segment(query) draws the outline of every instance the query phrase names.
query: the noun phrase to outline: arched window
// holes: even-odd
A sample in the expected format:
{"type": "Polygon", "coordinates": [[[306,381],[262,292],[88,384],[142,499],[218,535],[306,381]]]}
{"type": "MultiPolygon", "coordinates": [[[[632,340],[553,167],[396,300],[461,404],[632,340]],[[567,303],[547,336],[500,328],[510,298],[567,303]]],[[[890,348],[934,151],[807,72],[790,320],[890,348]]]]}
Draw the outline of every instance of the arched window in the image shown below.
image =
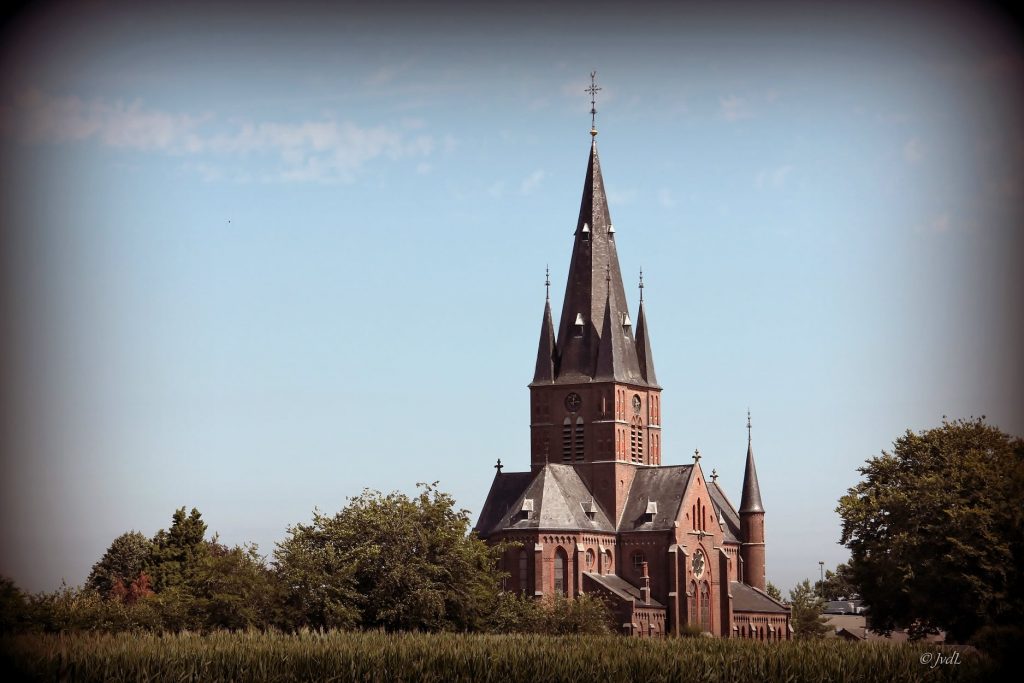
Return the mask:
{"type": "Polygon", "coordinates": [[[646,560],[645,554],[640,550],[636,550],[632,555],[632,564],[634,572],[639,576],[642,572],[642,568],[643,564],[646,560]]]}
{"type": "Polygon", "coordinates": [[[568,559],[566,553],[561,547],[556,550],[554,565],[554,592],[558,595],[565,595],[568,582],[568,577],[567,573],[568,565],[568,559]]]}
{"type": "Polygon", "coordinates": [[[634,418],[631,423],[630,432],[631,461],[634,463],[640,463],[643,461],[644,449],[643,426],[640,418],[634,418]]]}
{"type": "Polygon", "coordinates": [[[571,463],[572,459],[572,426],[570,417],[565,417],[563,424],[563,444],[562,459],[563,463],[571,463]]]}
{"type": "Polygon", "coordinates": [[[596,560],[596,556],[593,549],[588,549],[585,555],[585,559],[586,567],[588,571],[592,571],[596,560]]]}
{"type": "Polygon", "coordinates": [[[701,586],[700,604],[701,614],[700,618],[702,630],[711,631],[710,591],[710,587],[706,581],[701,586]]]}
{"type": "Polygon", "coordinates": [[[605,549],[605,574],[614,574],[614,561],[613,554],[611,549],[605,549]]]}
{"type": "Polygon", "coordinates": [[[528,591],[528,557],[525,550],[521,550],[519,554],[518,561],[519,590],[524,593],[528,591]]]}
{"type": "Polygon", "coordinates": [[[689,607],[689,619],[690,623],[696,625],[699,623],[698,606],[698,601],[697,586],[695,582],[691,582],[690,586],[689,607]]]}
{"type": "Polygon", "coordinates": [[[583,461],[584,457],[584,422],[582,417],[577,417],[575,428],[575,461],[583,461]]]}

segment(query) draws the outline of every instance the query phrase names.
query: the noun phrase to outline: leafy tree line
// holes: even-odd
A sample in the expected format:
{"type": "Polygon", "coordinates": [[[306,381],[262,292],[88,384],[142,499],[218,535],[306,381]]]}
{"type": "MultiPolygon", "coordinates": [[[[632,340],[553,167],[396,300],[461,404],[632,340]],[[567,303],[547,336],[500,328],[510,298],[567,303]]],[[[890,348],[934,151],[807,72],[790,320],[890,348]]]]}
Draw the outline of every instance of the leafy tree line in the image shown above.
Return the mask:
{"type": "Polygon", "coordinates": [[[455,509],[453,498],[432,485],[421,485],[417,496],[365,491],[332,517],[315,511],[311,523],[291,526],[268,562],[252,545],[229,547],[206,535],[207,527],[198,509],[174,511],[170,527],[149,538],[134,530],[117,537],[93,568],[84,586],[25,596],[9,579],[0,580],[0,631],[208,631],[218,629],[384,629],[390,631],[443,631],[608,633],[611,615],[602,600],[586,596],[576,600],[556,599],[541,602],[502,592],[497,560],[503,548],[489,546],[471,533],[468,511],[455,509]]]}
{"type": "Polygon", "coordinates": [[[851,550],[851,561],[832,586],[839,594],[854,590],[864,600],[872,630],[883,632],[907,628],[912,637],[944,630],[952,641],[965,642],[973,636],[984,638],[986,630],[996,629],[1021,641],[1020,615],[1024,612],[1024,443],[981,419],[948,421],[944,418],[941,427],[916,433],[909,430],[896,440],[892,451],[870,459],[858,470],[864,477],[841,498],[837,510],[842,520],[841,542],[851,550]]]}

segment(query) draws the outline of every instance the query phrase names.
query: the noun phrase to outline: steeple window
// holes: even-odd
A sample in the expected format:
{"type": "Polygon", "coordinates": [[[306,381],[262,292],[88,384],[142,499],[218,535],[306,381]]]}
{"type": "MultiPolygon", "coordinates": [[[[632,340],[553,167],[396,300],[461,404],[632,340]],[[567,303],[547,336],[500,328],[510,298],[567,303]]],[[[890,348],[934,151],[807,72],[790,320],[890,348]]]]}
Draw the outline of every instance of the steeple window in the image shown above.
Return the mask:
{"type": "Polygon", "coordinates": [[[630,432],[631,463],[643,463],[644,459],[644,443],[643,424],[641,418],[634,418],[631,423],[630,432]]]}
{"type": "Polygon", "coordinates": [[[572,425],[570,417],[566,417],[563,422],[562,457],[562,463],[572,463],[572,425]]]}

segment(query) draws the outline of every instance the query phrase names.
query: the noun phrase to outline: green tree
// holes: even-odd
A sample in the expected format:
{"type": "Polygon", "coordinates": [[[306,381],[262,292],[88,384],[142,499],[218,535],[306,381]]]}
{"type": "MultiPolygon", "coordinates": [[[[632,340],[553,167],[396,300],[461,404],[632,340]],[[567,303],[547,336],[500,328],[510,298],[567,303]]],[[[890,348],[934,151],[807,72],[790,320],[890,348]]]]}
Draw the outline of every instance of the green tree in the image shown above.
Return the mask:
{"type": "Polygon", "coordinates": [[[825,571],[824,584],[821,580],[814,582],[815,590],[827,601],[836,601],[856,599],[859,595],[859,591],[853,583],[852,571],[849,565],[841,562],[834,571],[830,570],[825,571]]]}
{"type": "Polygon", "coordinates": [[[490,547],[470,533],[470,519],[467,510],[455,510],[453,497],[437,490],[435,485],[419,484],[420,494],[412,498],[400,493],[385,494],[366,490],[332,518],[315,512],[312,524],[291,526],[288,537],[274,554],[285,589],[289,610],[298,610],[298,621],[318,627],[328,620],[356,623],[365,627],[393,630],[475,630],[484,627],[495,600],[501,575],[496,568],[499,548],[490,547]]]}
{"type": "Polygon", "coordinates": [[[298,524],[288,529],[288,537],[278,544],[274,553],[276,573],[281,591],[283,610],[282,623],[287,628],[350,628],[359,624],[360,616],[359,608],[364,599],[357,591],[354,575],[356,568],[345,547],[340,547],[331,518],[314,511],[313,523],[309,525],[298,524]]]}
{"type": "Polygon", "coordinates": [[[766,588],[766,592],[769,596],[778,601],[781,602],[783,601],[782,595],[780,589],[772,583],[768,581],[766,588]]]}
{"type": "Polygon", "coordinates": [[[1024,442],[986,423],[983,419],[948,421],[944,419],[941,427],[914,434],[909,430],[895,441],[893,450],[872,458],[858,470],[864,478],[841,499],[837,510],[843,521],[841,541],[851,550],[850,582],[857,587],[869,613],[871,629],[886,633],[895,628],[908,628],[913,636],[944,628],[952,639],[961,643],[986,624],[1016,624],[1024,606],[1024,442]]]}
{"type": "Polygon", "coordinates": [[[204,539],[207,528],[206,523],[202,521],[201,513],[194,507],[187,516],[183,506],[174,512],[170,529],[166,531],[162,529],[157,532],[152,541],[152,547],[146,569],[153,589],[158,593],[182,583],[186,580],[189,568],[204,556],[208,549],[204,539]]]}
{"type": "Polygon", "coordinates": [[[790,591],[791,622],[795,639],[812,639],[822,637],[831,630],[823,616],[824,602],[812,586],[809,579],[805,579],[790,591]]]}
{"type": "Polygon", "coordinates": [[[128,586],[137,581],[146,567],[153,549],[151,541],[139,531],[129,531],[115,538],[99,561],[93,567],[86,581],[86,587],[96,591],[104,597],[109,597],[118,583],[123,587],[128,586]]]}
{"type": "Polygon", "coordinates": [[[577,634],[598,635],[611,633],[612,615],[605,601],[599,596],[583,594],[575,598],[552,596],[540,600],[517,593],[503,592],[498,595],[494,608],[488,616],[486,630],[497,633],[535,633],[553,635],[577,634]]]}
{"type": "Polygon", "coordinates": [[[207,543],[207,551],[198,558],[188,570],[183,586],[188,594],[188,609],[192,614],[191,623],[206,630],[259,628],[274,624],[278,619],[276,610],[279,594],[277,581],[255,546],[237,546],[230,548],[214,540],[207,543]]]}
{"type": "Polygon", "coordinates": [[[24,626],[28,617],[26,597],[13,581],[7,577],[0,575],[0,634],[18,630],[24,626]]]}

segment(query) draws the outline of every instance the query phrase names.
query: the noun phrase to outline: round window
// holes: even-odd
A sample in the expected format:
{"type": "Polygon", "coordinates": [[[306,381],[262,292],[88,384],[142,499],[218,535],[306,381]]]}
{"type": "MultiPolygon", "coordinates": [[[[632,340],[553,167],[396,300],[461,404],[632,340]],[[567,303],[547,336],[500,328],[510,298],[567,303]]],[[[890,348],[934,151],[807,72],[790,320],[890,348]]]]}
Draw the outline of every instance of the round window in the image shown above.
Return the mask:
{"type": "Polygon", "coordinates": [[[704,553],[699,549],[695,554],[692,564],[694,576],[699,579],[703,575],[706,563],[704,553]]]}
{"type": "Polygon", "coordinates": [[[596,557],[595,552],[591,549],[586,550],[585,558],[586,566],[589,568],[593,567],[596,557]]]}

